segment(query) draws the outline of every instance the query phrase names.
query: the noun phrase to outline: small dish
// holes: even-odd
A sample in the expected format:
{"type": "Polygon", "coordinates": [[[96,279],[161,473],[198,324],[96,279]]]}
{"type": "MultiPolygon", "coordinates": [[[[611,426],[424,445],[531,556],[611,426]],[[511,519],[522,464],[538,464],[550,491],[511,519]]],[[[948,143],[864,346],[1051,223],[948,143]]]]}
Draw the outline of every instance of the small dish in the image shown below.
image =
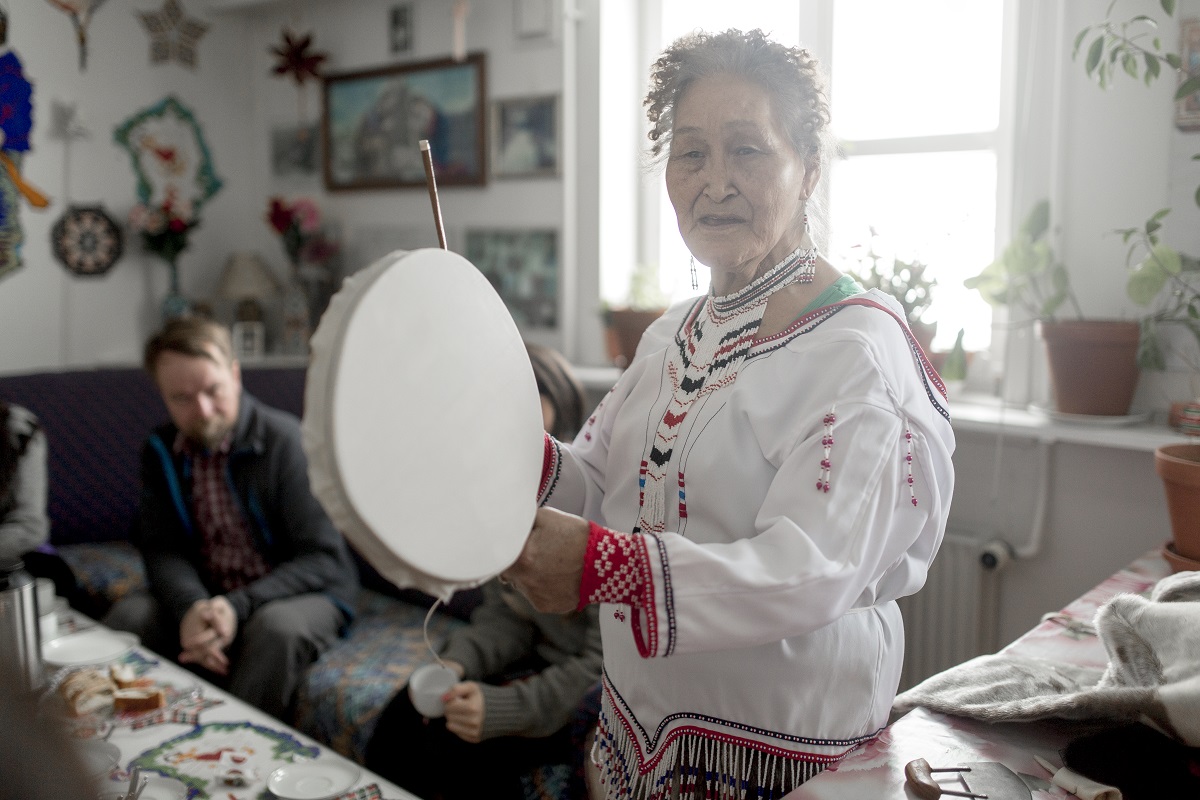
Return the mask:
{"type": "Polygon", "coordinates": [[[349,790],[359,778],[361,772],[358,767],[348,762],[330,761],[318,761],[286,765],[273,771],[267,781],[268,788],[274,796],[283,800],[330,800],[349,790]]]}
{"type": "Polygon", "coordinates": [[[97,627],[65,635],[42,644],[42,660],[51,667],[60,667],[80,665],[92,665],[109,663],[127,653],[138,644],[138,637],[131,633],[113,631],[106,628],[97,627]]]}
{"type": "Polygon", "coordinates": [[[1149,422],[1152,416],[1150,412],[1117,416],[1078,414],[1061,412],[1049,407],[1034,404],[1030,406],[1030,410],[1051,420],[1057,422],[1108,427],[1126,427],[1149,422]]]}

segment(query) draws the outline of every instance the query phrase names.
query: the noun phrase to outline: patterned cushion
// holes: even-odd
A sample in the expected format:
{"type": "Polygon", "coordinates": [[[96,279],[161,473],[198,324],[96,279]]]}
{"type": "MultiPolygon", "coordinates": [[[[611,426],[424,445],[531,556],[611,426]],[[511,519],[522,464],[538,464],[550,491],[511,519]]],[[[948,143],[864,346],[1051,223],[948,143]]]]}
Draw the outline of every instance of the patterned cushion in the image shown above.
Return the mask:
{"type": "Polygon", "coordinates": [[[58,553],[73,571],[82,589],[93,602],[92,608],[103,610],[132,590],[143,588],[146,584],[143,558],[130,542],[105,542],[97,543],[65,545],[58,548],[58,553]]]}

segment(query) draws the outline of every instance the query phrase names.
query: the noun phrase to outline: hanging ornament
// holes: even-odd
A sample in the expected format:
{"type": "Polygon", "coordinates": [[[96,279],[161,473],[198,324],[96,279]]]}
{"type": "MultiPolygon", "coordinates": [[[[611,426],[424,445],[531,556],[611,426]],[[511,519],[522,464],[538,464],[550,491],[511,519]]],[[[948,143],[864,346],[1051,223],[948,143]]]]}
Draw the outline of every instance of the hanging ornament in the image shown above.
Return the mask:
{"type": "Polygon", "coordinates": [[[169,96],[152,106],[139,112],[119,126],[114,133],[114,140],[129,152],[137,179],[137,194],[141,203],[154,206],[160,205],[169,197],[190,204],[196,212],[222,185],[222,181],[215,173],[210,154],[200,126],[192,112],[173,97],[169,96]]]}
{"type": "Polygon", "coordinates": [[[91,206],[70,206],[51,229],[51,241],[54,255],[70,272],[80,276],[100,276],[109,271],[124,251],[121,230],[101,205],[91,206]]]}
{"type": "Polygon", "coordinates": [[[19,58],[12,50],[0,55],[0,261],[0,276],[21,267],[20,248],[24,241],[19,215],[20,202],[23,198],[36,208],[45,208],[49,203],[48,198],[24,180],[20,170],[24,154],[30,150],[29,138],[32,128],[32,85],[24,76],[19,58]]]}
{"type": "Polygon", "coordinates": [[[86,70],[87,56],[87,31],[92,16],[107,0],[49,0],[50,3],[70,16],[74,26],[79,50],[79,68],[81,72],[86,70]]]}
{"type": "Polygon", "coordinates": [[[291,76],[298,86],[302,86],[310,79],[319,81],[321,65],[327,58],[327,53],[310,51],[313,41],[312,32],[303,36],[295,35],[285,28],[282,32],[283,42],[272,47],[270,51],[278,58],[273,70],[275,76],[291,76]]]}
{"type": "Polygon", "coordinates": [[[452,12],[453,20],[452,59],[457,62],[461,62],[465,60],[467,54],[466,45],[466,20],[469,13],[469,4],[467,0],[455,0],[452,12]]]}
{"type": "Polygon", "coordinates": [[[174,60],[189,68],[196,67],[196,46],[198,41],[207,31],[209,26],[197,19],[189,17],[177,0],[165,0],[162,10],[147,12],[137,12],[150,37],[150,63],[157,64],[174,60]]]}

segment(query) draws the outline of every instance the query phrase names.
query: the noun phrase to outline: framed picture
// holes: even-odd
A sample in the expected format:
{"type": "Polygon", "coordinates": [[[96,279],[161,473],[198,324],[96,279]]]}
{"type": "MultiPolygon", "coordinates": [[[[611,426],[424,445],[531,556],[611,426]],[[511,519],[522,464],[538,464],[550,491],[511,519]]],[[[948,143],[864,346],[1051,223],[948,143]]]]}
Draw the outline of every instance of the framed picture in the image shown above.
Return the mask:
{"type": "MultiPolygon", "coordinates": [[[[1180,53],[1184,73],[1180,77],[1180,81],[1200,75],[1200,18],[1181,19],[1181,49],[1180,53]]],[[[1200,92],[1195,92],[1176,102],[1176,125],[1180,130],[1189,131],[1200,130],[1200,92]]]]}
{"type": "Polygon", "coordinates": [[[318,124],[283,126],[272,128],[270,132],[272,176],[281,178],[316,176],[319,164],[320,132],[318,124]]]}
{"type": "Polygon", "coordinates": [[[559,105],[557,95],[499,100],[492,104],[491,131],[492,146],[491,157],[493,173],[496,177],[529,177],[554,176],[558,174],[559,154],[559,105]]]}
{"type": "Polygon", "coordinates": [[[406,54],[412,49],[414,33],[414,3],[408,2],[394,5],[389,9],[389,51],[394,55],[406,54]]]}
{"type": "Polygon", "coordinates": [[[558,324],[558,284],[559,264],[557,231],[550,229],[535,229],[509,230],[467,230],[465,257],[486,276],[504,302],[519,328],[556,328],[558,324]]]}
{"type": "Polygon", "coordinates": [[[416,187],[425,187],[425,173],[419,142],[428,139],[438,187],[486,184],[485,123],[485,55],[476,52],[460,62],[445,58],[324,77],[323,101],[324,181],[328,190],[416,187]]]}

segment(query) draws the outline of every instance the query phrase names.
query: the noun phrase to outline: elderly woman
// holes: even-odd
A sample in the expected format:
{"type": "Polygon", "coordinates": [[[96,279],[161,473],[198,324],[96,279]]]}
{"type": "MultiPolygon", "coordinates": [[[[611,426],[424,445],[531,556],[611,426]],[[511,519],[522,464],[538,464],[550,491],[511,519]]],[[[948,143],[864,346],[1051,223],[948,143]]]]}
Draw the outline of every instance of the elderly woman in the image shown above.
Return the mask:
{"type": "Polygon", "coordinates": [[[647,102],[652,155],[666,155],[666,186],[687,247],[712,273],[710,294],[672,309],[646,331],[634,360],[570,446],[548,437],[540,500],[544,502],[521,558],[504,574],[542,611],[565,611],[599,602],[604,654],[603,701],[595,758],[610,797],[780,796],[873,738],[886,723],[901,671],[904,629],[895,600],[920,589],[942,538],[953,486],[953,440],[942,383],[907,329],[898,305],[878,291],[866,292],[817,253],[808,232],[806,209],[822,171],[828,120],[827,100],[813,57],[752,32],[731,31],[680,38],[655,63],[647,102]]]}

